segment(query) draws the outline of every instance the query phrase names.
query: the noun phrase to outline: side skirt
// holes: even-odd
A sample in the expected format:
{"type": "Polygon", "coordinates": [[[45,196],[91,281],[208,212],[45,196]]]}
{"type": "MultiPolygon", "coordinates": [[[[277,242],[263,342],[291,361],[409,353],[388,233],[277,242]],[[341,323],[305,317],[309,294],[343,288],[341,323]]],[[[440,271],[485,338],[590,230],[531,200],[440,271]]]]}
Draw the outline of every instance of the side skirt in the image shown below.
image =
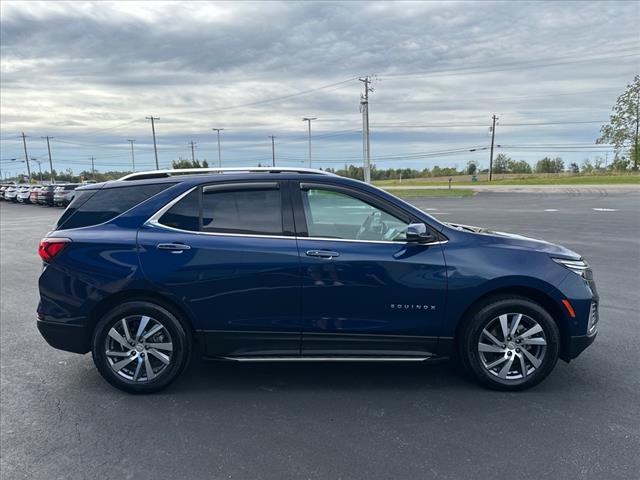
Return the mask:
{"type": "Polygon", "coordinates": [[[210,357],[212,356],[203,357],[204,360],[213,361],[219,360],[246,363],[254,363],[258,362],[271,363],[296,362],[373,362],[377,363],[394,362],[419,362],[435,362],[448,359],[445,357],[434,356],[412,357],[379,357],[357,356],[284,356],[268,357],[264,356],[226,357],[210,357]]]}

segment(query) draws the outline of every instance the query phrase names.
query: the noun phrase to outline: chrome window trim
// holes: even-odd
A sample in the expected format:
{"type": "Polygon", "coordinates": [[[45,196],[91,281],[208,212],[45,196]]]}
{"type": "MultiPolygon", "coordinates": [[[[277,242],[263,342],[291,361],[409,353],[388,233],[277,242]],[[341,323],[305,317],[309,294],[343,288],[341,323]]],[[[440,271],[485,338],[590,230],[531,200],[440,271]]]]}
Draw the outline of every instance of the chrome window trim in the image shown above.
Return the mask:
{"type": "Polygon", "coordinates": [[[308,237],[280,235],[256,234],[227,233],[221,232],[207,232],[186,230],[168,226],[160,223],[159,220],[165,213],[181,200],[200,186],[195,186],[182,193],[159,210],[144,223],[144,226],[151,226],[163,229],[184,233],[213,236],[239,237],[262,238],[285,239],[325,241],[363,243],[405,245],[424,245],[426,246],[447,244],[448,240],[425,243],[418,243],[402,241],[397,241],[344,239],[320,237],[308,237]]]}
{"type": "Polygon", "coordinates": [[[298,239],[294,236],[278,235],[256,234],[225,233],[217,232],[207,232],[187,230],[180,229],[162,224],[157,221],[148,220],[144,225],[147,226],[151,226],[163,229],[184,233],[200,235],[234,237],[247,237],[281,239],[298,239]]]}

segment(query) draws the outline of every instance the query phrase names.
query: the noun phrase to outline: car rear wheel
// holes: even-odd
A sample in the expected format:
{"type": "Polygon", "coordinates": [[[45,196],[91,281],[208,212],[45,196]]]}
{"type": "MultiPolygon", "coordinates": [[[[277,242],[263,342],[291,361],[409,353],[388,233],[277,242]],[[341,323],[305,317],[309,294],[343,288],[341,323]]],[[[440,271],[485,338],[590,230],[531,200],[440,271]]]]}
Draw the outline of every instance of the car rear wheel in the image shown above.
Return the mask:
{"type": "Polygon", "coordinates": [[[557,325],[547,311],[537,303],[523,297],[500,297],[492,300],[477,310],[466,322],[459,340],[459,354],[466,369],[482,384],[490,388],[502,390],[522,390],[536,385],[550,374],[558,360],[560,337],[557,325]]]}
{"type": "Polygon", "coordinates": [[[92,354],[95,365],[103,377],[116,388],[132,393],[150,393],[163,389],[175,380],[184,369],[190,357],[191,345],[190,338],[177,317],[165,308],[150,302],[142,301],[134,301],[125,303],[108,312],[98,323],[94,332],[92,347],[92,354]]]}

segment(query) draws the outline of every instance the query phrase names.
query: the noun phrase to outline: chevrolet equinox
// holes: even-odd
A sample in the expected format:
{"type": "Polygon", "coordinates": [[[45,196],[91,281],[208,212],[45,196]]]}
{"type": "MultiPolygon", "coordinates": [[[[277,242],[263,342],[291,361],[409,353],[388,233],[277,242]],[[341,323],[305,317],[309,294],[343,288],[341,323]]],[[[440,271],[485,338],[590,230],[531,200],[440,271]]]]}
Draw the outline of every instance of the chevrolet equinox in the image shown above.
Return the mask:
{"type": "Polygon", "coordinates": [[[39,282],[38,328],[50,346],[80,354],[91,351],[97,370],[113,386],[132,393],[148,393],[166,387],[180,375],[194,352],[204,357],[246,362],[285,361],[393,361],[420,362],[452,356],[480,383],[493,389],[518,390],[538,384],[551,372],[559,358],[569,362],[594,341],[597,332],[598,300],[591,269],[581,256],[561,246],[521,236],[442,222],[386,192],[361,182],[310,169],[249,168],[235,169],[164,170],[131,174],[118,180],[81,187],[53,230],[40,242],[39,253],[44,263],[39,282]]]}

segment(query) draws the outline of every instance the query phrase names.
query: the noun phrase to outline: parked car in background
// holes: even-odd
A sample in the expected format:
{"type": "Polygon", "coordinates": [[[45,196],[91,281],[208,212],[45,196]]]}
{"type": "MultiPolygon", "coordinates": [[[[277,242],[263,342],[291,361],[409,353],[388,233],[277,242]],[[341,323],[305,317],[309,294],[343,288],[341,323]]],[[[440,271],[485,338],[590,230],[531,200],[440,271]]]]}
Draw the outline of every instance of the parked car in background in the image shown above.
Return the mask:
{"type": "Polygon", "coordinates": [[[0,186],[0,198],[4,199],[4,195],[6,190],[11,186],[13,185],[11,184],[2,184],[4,185],[0,186]]]}
{"type": "Polygon", "coordinates": [[[19,186],[13,185],[8,187],[5,191],[4,199],[8,201],[11,201],[15,203],[17,195],[19,186]]]}
{"type": "Polygon", "coordinates": [[[38,204],[44,205],[54,206],[53,199],[55,185],[45,185],[39,190],[38,195],[38,204]]]}
{"type": "Polygon", "coordinates": [[[31,189],[29,197],[29,203],[33,204],[37,204],[38,202],[38,195],[39,191],[43,188],[41,185],[34,185],[31,189]]]}
{"type": "Polygon", "coordinates": [[[31,189],[31,185],[23,185],[18,188],[18,191],[16,197],[16,201],[19,203],[28,203],[29,196],[31,189]]]}
{"type": "Polygon", "coordinates": [[[53,198],[53,202],[55,206],[67,206],[75,197],[75,189],[81,184],[66,184],[57,186],[54,190],[53,198]]]}

